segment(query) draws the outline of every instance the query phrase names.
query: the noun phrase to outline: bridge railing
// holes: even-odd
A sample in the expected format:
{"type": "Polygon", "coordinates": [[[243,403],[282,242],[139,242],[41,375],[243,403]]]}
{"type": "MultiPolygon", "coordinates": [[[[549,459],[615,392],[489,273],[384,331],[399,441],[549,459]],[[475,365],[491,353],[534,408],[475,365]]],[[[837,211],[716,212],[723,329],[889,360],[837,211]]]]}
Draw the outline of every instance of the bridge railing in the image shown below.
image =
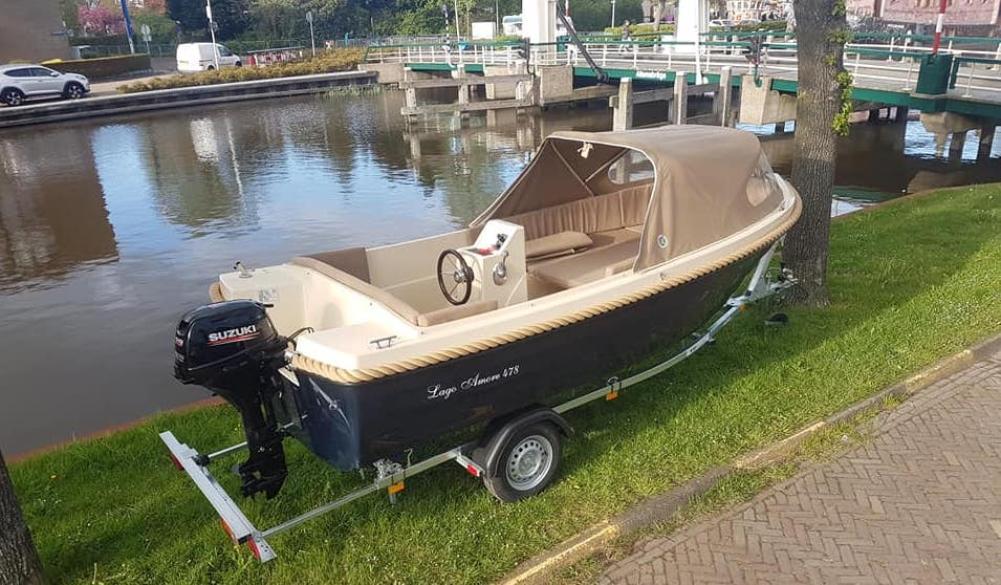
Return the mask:
{"type": "MultiPolygon", "coordinates": [[[[698,43],[649,38],[631,40],[589,40],[583,45],[601,68],[661,71],[702,69],[706,73],[725,65],[751,74],[755,69],[750,52],[754,44],[748,40],[722,41],[707,39],[698,43]]],[[[439,63],[454,67],[471,64],[512,66],[525,63],[527,57],[532,64],[585,66],[584,58],[574,45],[562,42],[530,45],[528,56],[521,42],[500,42],[458,43],[454,42],[370,46],[368,61],[412,63],[439,63]]],[[[844,64],[859,86],[896,91],[915,91],[922,61],[930,52],[930,47],[854,42],[845,46],[844,64]]],[[[974,92],[990,92],[1001,97],[1001,58],[996,49],[952,49],[943,48],[941,52],[953,55],[951,86],[970,96],[974,92]]],[[[796,43],[787,40],[760,43],[758,74],[767,76],[794,77],[798,66],[796,43]]]]}

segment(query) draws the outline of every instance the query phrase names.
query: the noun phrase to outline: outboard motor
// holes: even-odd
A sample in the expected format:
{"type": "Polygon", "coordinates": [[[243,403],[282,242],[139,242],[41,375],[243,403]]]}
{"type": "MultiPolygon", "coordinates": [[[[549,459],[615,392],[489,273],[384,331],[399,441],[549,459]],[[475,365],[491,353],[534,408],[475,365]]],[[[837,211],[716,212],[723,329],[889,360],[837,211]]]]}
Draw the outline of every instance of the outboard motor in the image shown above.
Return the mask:
{"type": "Polygon", "coordinates": [[[288,340],[277,333],[266,312],[263,304],[247,300],[234,300],[202,306],[190,311],[183,316],[176,330],[174,375],[181,383],[202,385],[222,397],[240,412],[250,454],[249,458],[239,466],[243,495],[250,496],[263,491],[269,500],[278,493],[287,475],[287,471],[282,443],[283,434],[275,413],[275,400],[283,386],[277,370],[285,364],[284,354],[288,340]]]}

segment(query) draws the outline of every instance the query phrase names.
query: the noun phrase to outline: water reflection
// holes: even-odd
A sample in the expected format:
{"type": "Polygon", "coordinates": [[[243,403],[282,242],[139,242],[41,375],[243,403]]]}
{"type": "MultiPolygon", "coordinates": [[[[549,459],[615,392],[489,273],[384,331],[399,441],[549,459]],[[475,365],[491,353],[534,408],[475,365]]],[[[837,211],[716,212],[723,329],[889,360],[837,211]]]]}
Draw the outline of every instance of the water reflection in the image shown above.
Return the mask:
{"type": "Polygon", "coordinates": [[[87,132],[58,131],[48,138],[34,133],[21,133],[11,138],[0,137],[0,292],[44,284],[61,278],[79,264],[114,261],[118,254],[113,230],[98,179],[87,132]]]}
{"type": "MultiPolygon", "coordinates": [[[[469,223],[517,175],[545,136],[557,130],[608,129],[611,117],[607,108],[549,111],[543,116],[518,116],[512,111],[460,119],[443,115],[407,126],[399,115],[403,93],[306,98],[211,107],[0,132],[0,336],[0,367],[6,382],[0,389],[0,444],[10,454],[65,439],[205,396],[200,390],[178,386],[170,376],[172,330],[179,313],[205,300],[207,284],[237,259],[253,265],[282,262],[295,254],[404,240],[447,231],[469,223]]],[[[934,141],[916,122],[903,126],[857,126],[842,146],[837,181],[846,192],[866,200],[907,191],[1001,178],[999,162],[950,164],[934,157],[934,141]]],[[[792,152],[792,134],[764,137],[764,145],[777,169],[788,173],[792,152]]],[[[651,108],[637,112],[639,123],[654,121],[661,112],[651,108]]]]}

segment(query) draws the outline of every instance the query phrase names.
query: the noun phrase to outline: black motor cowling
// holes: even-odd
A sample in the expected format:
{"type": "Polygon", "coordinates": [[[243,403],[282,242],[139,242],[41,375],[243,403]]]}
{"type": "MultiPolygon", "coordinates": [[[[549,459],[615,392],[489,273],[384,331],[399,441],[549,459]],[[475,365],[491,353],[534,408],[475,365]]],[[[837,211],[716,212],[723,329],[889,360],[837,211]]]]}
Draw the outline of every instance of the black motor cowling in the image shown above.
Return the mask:
{"type": "Polygon", "coordinates": [[[250,456],[239,468],[243,495],[250,496],[263,491],[269,499],[278,493],[287,475],[282,440],[284,435],[275,414],[274,399],[282,391],[282,382],[277,370],[285,364],[284,354],[289,340],[277,334],[263,304],[247,300],[234,300],[202,306],[188,312],[182,318],[176,330],[174,376],[183,383],[204,386],[234,406],[241,414],[250,456]]]}

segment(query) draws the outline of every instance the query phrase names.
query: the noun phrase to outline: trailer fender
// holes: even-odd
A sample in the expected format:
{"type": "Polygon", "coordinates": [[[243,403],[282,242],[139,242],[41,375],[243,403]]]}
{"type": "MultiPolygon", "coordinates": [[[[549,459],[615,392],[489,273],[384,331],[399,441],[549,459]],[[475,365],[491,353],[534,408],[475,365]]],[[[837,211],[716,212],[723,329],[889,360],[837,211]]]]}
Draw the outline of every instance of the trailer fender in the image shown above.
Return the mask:
{"type": "Polygon", "coordinates": [[[496,425],[490,425],[484,436],[485,440],[473,455],[474,460],[483,467],[488,474],[495,473],[497,460],[507,441],[515,432],[524,427],[543,422],[548,423],[555,427],[564,437],[568,437],[573,433],[573,429],[563,416],[548,408],[537,408],[519,415],[514,416],[496,425]]]}

